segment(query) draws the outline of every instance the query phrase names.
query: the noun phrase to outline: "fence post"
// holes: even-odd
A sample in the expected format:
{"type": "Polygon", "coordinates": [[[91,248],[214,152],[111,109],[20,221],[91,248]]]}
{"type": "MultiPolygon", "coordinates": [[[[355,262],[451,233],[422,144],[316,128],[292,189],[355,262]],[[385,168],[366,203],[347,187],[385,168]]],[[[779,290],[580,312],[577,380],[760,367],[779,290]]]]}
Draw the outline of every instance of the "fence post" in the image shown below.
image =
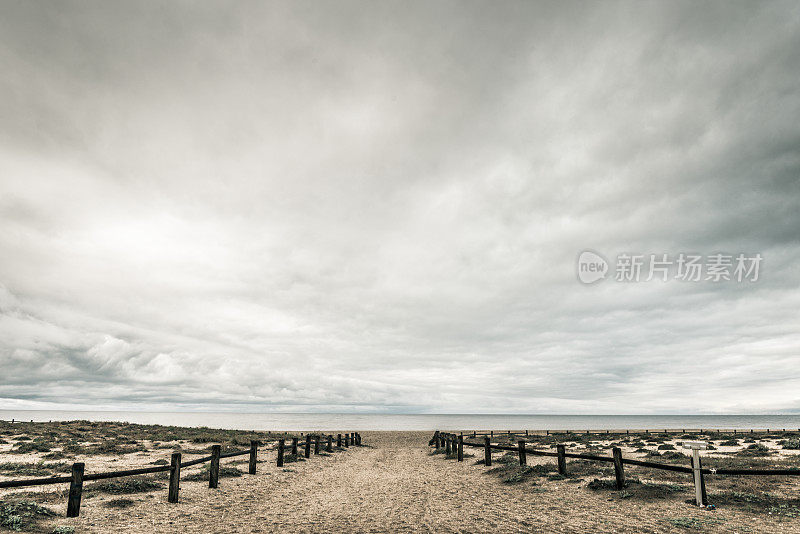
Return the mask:
{"type": "Polygon", "coordinates": [[[314,455],[318,455],[320,451],[320,439],[319,435],[316,435],[314,441],[314,455]]]}
{"type": "Polygon", "coordinates": [[[310,435],[307,435],[306,438],[305,442],[304,455],[306,459],[310,458],[311,444],[311,440],[310,435]]]}
{"type": "Polygon", "coordinates": [[[459,435],[458,440],[457,457],[457,461],[462,462],[463,462],[463,435],[459,435]]]}
{"type": "MultiPolygon", "coordinates": [[[[277,463],[277,467],[283,467],[284,463],[284,457],[285,439],[279,439],[278,442],[277,463]]],[[[293,445],[296,451],[297,439],[298,438],[294,438],[294,443],[293,445]]]]}
{"type": "Polygon", "coordinates": [[[625,482],[624,469],[622,459],[622,450],[618,447],[614,447],[612,450],[613,454],[616,483],[616,490],[621,490],[625,487],[625,482]]]}
{"type": "Polygon", "coordinates": [[[253,475],[256,474],[257,466],[257,453],[258,441],[252,439],[250,444],[249,467],[249,474],[253,475]]]}
{"type": "Polygon", "coordinates": [[[359,432],[356,434],[357,438],[357,446],[359,446],[359,448],[362,444],[362,438],[359,432]]]}
{"type": "Polygon", "coordinates": [[[525,466],[527,462],[526,455],[526,451],[525,447],[526,443],[525,440],[519,440],[518,442],[519,458],[519,462],[520,466],[525,466]]]}
{"type": "Polygon", "coordinates": [[[558,471],[561,476],[566,476],[566,467],[565,448],[565,444],[557,444],[557,455],[558,471]]]}
{"type": "Polygon", "coordinates": [[[291,454],[295,456],[295,458],[298,454],[298,439],[299,438],[295,437],[292,439],[292,443],[291,454]]]}
{"type": "Polygon", "coordinates": [[[704,475],[702,471],[702,460],[698,455],[698,463],[700,470],[700,477],[701,493],[702,501],[703,505],[708,505],[708,500],[705,483],[704,475]]]}
{"type": "Polygon", "coordinates": [[[72,465],[71,479],[67,507],[67,517],[79,517],[83,483],[83,479],[85,464],[82,462],[77,462],[72,465]]]}
{"type": "Polygon", "coordinates": [[[433,440],[434,440],[434,445],[435,449],[439,449],[440,448],[440,444],[439,431],[435,431],[435,432],[433,440]]]}
{"type": "Polygon", "coordinates": [[[485,466],[491,466],[492,463],[490,437],[485,437],[484,440],[485,454],[485,458],[484,460],[485,466]]]}
{"type": "Polygon", "coordinates": [[[180,472],[181,456],[181,452],[174,452],[171,457],[170,474],[168,497],[168,503],[177,503],[179,499],[179,490],[180,472]]]}
{"type": "Polygon", "coordinates": [[[446,436],[445,439],[445,451],[446,455],[450,455],[451,453],[451,446],[452,440],[450,436],[446,436]]]}
{"type": "Polygon", "coordinates": [[[326,451],[328,452],[332,452],[332,435],[328,435],[327,438],[327,442],[326,451]]]}
{"type": "Polygon", "coordinates": [[[341,447],[342,445],[342,434],[340,433],[338,434],[337,435],[337,447],[341,447]]]}
{"type": "Polygon", "coordinates": [[[212,446],[212,452],[209,470],[209,488],[218,488],[219,470],[219,466],[221,449],[221,445],[217,444],[212,446]]]}
{"type": "Polygon", "coordinates": [[[692,450],[692,455],[690,458],[690,464],[692,469],[693,475],[693,480],[695,488],[695,503],[698,507],[702,505],[702,495],[700,483],[700,473],[699,462],[695,462],[695,457],[699,455],[696,450],[692,450]]]}

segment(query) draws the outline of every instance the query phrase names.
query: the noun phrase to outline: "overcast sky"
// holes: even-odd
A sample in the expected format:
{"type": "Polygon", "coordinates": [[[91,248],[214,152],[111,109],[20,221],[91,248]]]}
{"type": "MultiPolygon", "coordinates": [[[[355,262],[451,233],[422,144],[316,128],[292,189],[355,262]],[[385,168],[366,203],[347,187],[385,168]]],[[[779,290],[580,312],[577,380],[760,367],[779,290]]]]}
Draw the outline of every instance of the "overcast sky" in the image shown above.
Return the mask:
{"type": "Polygon", "coordinates": [[[514,3],[510,2],[34,2],[5,0],[0,5],[0,407],[179,410],[544,413],[707,413],[800,412],[800,6],[795,2],[514,3]],[[758,281],[617,281],[613,276],[617,254],[762,254],[758,281]],[[576,257],[589,248],[611,261],[608,279],[586,286],[576,277],[576,257]]]}

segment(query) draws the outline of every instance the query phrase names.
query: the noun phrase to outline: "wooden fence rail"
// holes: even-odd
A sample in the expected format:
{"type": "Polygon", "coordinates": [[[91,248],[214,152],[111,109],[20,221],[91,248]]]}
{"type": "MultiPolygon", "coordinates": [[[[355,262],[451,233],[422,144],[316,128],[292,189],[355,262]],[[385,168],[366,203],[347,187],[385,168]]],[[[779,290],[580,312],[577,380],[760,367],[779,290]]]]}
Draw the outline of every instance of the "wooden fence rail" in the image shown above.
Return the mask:
{"type": "MultiPolygon", "coordinates": [[[[67,504],[67,517],[78,517],[79,513],[84,482],[163,472],[170,472],[168,495],[168,502],[177,503],[179,499],[179,485],[181,469],[209,462],[209,488],[217,488],[219,481],[219,464],[220,460],[249,454],[248,473],[252,475],[256,474],[258,446],[260,442],[252,440],[249,449],[222,453],[220,444],[211,445],[212,455],[181,462],[181,452],[173,452],[170,465],[86,474],[84,462],[75,462],[72,466],[71,475],[29,479],[0,481],[0,489],[26,487],[70,483],[67,504]]],[[[292,452],[296,455],[298,446],[304,446],[306,459],[310,457],[310,446],[314,443],[314,454],[319,454],[320,435],[313,437],[307,436],[303,443],[298,443],[298,438],[292,439],[292,452]]],[[[280,439],[275,442],[277,446],[277,467],[283,467],[284,461],[285,439],[280,439]]],[[[359,433],[354,432],[345,434],[348,445],[352,441],[353,446],[360,446],[362,441],[359,433]]],[[[327,451],[332,452],[333,435],[327,435],[327,451]]]]}
{"type": "Polygon", "coordinates": [[[703,468],[701,464],[695,465],[693,456],[690,467],[624,458],[619,447],[612,447],[612,457],[589,454],[567,452],[564,444],[556,444],[556,452],[528,448],[525,440],[519,440],[517,446],[495,444],[491,443],[491,435],[485,436],[483,443],[465,441],[463,433],[457,434],[436,431],[430,443],[438,449],[444,447],[447,455],[458,449],[457,460],[463,462],[463,447],[484,448],[484,465],[492,466],[492,450],[517,452],[520,465],[527,465],[527,455],[553,457],[557,459],[558,472],[562,475],[567,475],[566,458],[613,463],[615,470],[615,488],[621,491],[625,485],[624,464],[690,474],[697,472],[699,476],[692,480],[701,487],[696,488],[698,496],[702,494],[702,498],[697,501],[698,505],[707,505],[704,475],[718,475],[753,476],[775,475],[798,476],[800,472],[799,468],[775,469],[747,469],[703,468]]]}
{"type": "Polygon", "coordinates": [[[574,429],[554,430],[500,430],[496,431],[490,430],[483,431],[473,430],[461,432],[465,437],[479,437],[483,436],[496,437],[507,436],[552,435],[615,435],[648,434],[701,434],[705,433],[741,435],[759,433],[800,432],[800,428],[796,429],[735,429],[683,428],[681,429],[610,429],[578,430],[574,429]]]}

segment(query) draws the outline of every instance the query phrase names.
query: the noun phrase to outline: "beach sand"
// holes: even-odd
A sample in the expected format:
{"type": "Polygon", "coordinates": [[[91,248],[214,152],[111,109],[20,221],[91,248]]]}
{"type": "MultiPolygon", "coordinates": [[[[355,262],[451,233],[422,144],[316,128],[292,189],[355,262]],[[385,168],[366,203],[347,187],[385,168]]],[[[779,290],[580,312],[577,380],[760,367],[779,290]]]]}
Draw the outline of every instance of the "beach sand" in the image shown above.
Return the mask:
{"type": "MultiPolygon", "coordinates": [[[[166,503],[166,490],[128,496],[135,502],[126,510],[107,507],[108,496],[85,499],[78,519],[58,518],[47,526],[72,525],[77,533],[139,533],[162,532],[198,533],[317,532],[592,532],[800,532],[800,520],[763,514],[756,515],[731,507],[708,512],[685,503],[687,492],[655,499],[621,498],[619,492],[590,490],[586,480],[553,480],[543,477],[508,485],[477,462],[483,452],[479,449],[466,449],[471,456],[460,463],[441,454],[431,455],[427,444],[432,432],[363,432],[365,446],[276,468],[272,451],[262,454],[257,474],[221,479],[218,489],[210,490],[205,482],[182,481],[179,504],[166,503]]],[[[528,456],[528,464],[550,464],[554,459],[528,456]]],[[[63,500],[50,506],[62,514],[63,500]]]]}

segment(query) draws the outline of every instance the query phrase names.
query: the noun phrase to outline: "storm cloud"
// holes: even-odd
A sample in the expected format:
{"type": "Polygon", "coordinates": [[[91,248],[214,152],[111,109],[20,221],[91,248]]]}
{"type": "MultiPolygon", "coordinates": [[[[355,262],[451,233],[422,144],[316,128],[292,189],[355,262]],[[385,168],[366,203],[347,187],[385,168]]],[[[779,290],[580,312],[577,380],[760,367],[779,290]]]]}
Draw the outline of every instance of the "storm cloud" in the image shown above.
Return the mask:
{"type": "Polygon", "coordinates": [[[80,408],[497,413],[707,413],[800,412],[800,6],[793,2],[519,2],[5,2],[0,5],[0,396],[4,408],[80,408]],[[620,254],[762,254],[757,282],[614,281],[583,285],[576,278],[576,257],[589,248],[612,261],[620,254]]]}

